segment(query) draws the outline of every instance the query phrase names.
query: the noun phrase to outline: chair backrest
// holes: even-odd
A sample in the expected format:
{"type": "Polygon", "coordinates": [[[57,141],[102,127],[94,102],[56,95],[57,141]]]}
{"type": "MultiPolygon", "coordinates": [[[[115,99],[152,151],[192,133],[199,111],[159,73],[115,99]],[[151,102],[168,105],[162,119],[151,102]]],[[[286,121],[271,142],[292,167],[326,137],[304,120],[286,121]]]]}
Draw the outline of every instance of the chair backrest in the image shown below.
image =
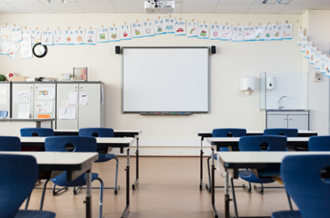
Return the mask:
{"type": "Polygon", "coordinates": [[[298,137],[298,129],[290,128],[273,128],[271,129],[265,129],[264,131],[264,135],[283,135],[287,137],[298,137]]]}
{"type": "Polygon", "coordinates": [[[31,136],[41,137],[54,136],[54,132],[53,129],[49,128],[21,128],[20,131],[22,137],[33,137],[31,136]]]}
{"type": "Polygon", "coordinates": [[[33,156],[22,155],[18,155],[0,154],[0,191],[1,195],[0,200],[0,205],[1,217],[14,217],[17,212],[19,208],[26,198],[30,195],[32,190],[34,187],[38,177],[38,168],[36,160],[33,156]]]}
{"type": "Polygon", "coordinates": [[[96,152],[97,150],[97,146],[96,139],[93,137],[77,136],[50,136],[52,137],[47,137],[45,140],[45,151],[62,152],[96,152]]]}
{"type": "Polygon", "coordinates": [[[8,117],[8,111],[2,110],[0,110],[0,117],[8,117]]]}
{"type": "Polygon", "coordinates": [[[245,136],[246,134],[246,129],[238,128],[221,128],[219,129],[213,129],[212,133],[212,137],[238,137],[245,136]]]}
{"type": "Polygon", "coordinates": [[[267,136],[259,135],[257,136],[244,136],[240,138],[239,143],[239,150],[242,151],[286,151],[287,143],[287,138],[284,136],[267,136]]]}
{"type": "Polygon", "coordinates": [[[79,136],[85,136],[102,137],[114,137],[114,132],[112,128],[83,128],[79,129],[79,136]]]}
{"type": "Polygon", "coordinates": [[[14,136],[0,136],[0,151],[21,151],[21,143],[19,138],[14,136]]]}
{"type": "Polygon", "coordinates": [[[308,143],[308,147],[309,151],[330,151],[330,136],[311,136],[308,143]]]}
{"type": "Polygon", "coordinates": [[[287,191],[298,207],[303,218],[329,217],[330,207],[329,195],[330,191],[330,184],[329,180],[324,179],[325,171],[324,169],[330,167],[330,155],[299,155],[295,156],[286,156],[283,160],[281,166],[281,174],[284,185],[287,191]]]}

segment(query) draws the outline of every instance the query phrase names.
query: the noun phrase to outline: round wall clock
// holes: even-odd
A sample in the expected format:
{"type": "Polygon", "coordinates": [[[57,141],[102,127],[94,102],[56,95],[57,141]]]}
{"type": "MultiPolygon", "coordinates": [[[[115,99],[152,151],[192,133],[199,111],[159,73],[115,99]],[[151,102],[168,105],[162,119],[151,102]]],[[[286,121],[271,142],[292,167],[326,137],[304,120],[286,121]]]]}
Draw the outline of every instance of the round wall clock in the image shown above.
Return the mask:
{"type": "Polygon", "coordinates": [[[45,57],[48,51],[47,46],[40,44],[42,43],[38,43],[34,45],[32,51],[35,57],[40,58],[41,58],[45,57]]]}

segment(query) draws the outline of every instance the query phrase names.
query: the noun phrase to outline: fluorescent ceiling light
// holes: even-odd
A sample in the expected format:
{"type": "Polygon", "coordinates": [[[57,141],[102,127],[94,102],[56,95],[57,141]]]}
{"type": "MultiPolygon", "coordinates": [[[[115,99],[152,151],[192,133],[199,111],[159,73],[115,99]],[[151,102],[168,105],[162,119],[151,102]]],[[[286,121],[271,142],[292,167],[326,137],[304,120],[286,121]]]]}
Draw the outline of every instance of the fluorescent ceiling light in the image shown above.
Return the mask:
{"type": "Polygon", "coordinates": [[[54,3],[54,1],[52,0],[48,0],[49,3],[54,3]]]}
{"type": "Polygon", "coordinates": [[[261,3],[266,4],[267,4],[267,1],[269,0],[265,0],[261,3]]]}
{"type": "Polygon", "coordinates": [[[274,4],[281,4],[279,3],[283,0],[276,0],[278,1],[274,4]]]}
{"type": "Polygon", "coordinates": [[[66,0],[62,0],[62,3],[67,3],[67,1],[66,0]]]}

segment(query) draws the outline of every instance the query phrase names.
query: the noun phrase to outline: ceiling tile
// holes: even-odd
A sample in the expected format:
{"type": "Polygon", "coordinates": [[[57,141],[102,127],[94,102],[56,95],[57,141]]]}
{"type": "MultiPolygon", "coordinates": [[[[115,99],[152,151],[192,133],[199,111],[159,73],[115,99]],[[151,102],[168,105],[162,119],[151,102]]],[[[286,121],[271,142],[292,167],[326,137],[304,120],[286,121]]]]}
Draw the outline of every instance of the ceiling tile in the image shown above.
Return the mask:
{"type": "Polygon", "coordinates": [[[11,6],[15,8],[21,12],[26,13],[50,13],[53,12],[49,10],[45,5],[40,2],[23,2],[17,3],[19,2],[13,2],[15,3],[10,3],[11,6]]]}
{"type": "Polygon", "coordinates": [[[2,0],[3,2],[12,3],[19,3],[17,2],[26,3],[37,3],[40,1],[36,0],[2,0]]]}
{"type": "Polygon", "coordinates": [[[175,13],[181,13],[182,11],[182,3],[175,3],[175,13]]]}
{"type": "Polygon", "coordinates": [[[182,6],[182,13],[213,13],[217,4],[215,3],[211,4],[193,3],[183,3],[182,6]]]}
{"type": "Polygon", "coordinates": [[[218,3],[219,0],[183,0],[180,2],[185,3],[203,3],[207,4],[212,3],[218,3]]]}
{"type": "Polygon", "coordinates": [[[128,3],[127,2],[131,3],[135,2],[134,3],[140,2],[144,2],[146,0],[111,0],[111,2],[116,3],[126,3],[124,2],[128,3]]]}
{"type": "Polygon", "coordinates": [[[330,4],[327,4],[323,5],[317,8],[317,10],[330,10],[330,4]]]}
{"type": "Polygon", "coordinates": [[[112,3],[79,3],[79,4],[83,10],[87,13],[116,13],[116,10],[112,3]]]}
{"type": "Polygon", "coordinates": [[[219,0],[219,4],[251,4],[255,2],[255,0],[219,0]]]}
{"type": "Polygon", "coordinates": [[[253,4],[246,13],[253,14],[274,14],[279,13],[284,7],[285,9],[286,4],[253,4]]]}
{"type": "Polygon", "coordinates": [[[111,3],[111,0],[74,0],[78,3],[111,3]]]}
{"type": "Polygon", "coordinates": [[[303,13],[308,10],[312,10],[317,8],[321,5],[319,4],[312,4],[304,5],[296,4],[298,5],[294,4],[290,4],[288,5],[281,11],[280,12],[280,13],[287,14],[296,14],[303,13]]]}
{"type": "Polygon", "coordinates": [[[84,12],[82,8],[76,3],[65,3],[67,4],[62,3],[58,4],[54,3],[54,4],[49,3],[45,3],[46,7],[50,9],[52,12],[57,13],[82,13],[84,12]]]}
{"type": "Polygon", "coordinates": [[[144,4],[141,2],[129,2],[131,3],[125,2],[126,3],[120,2],[114,2],[113,4],[115,8],[118,13],[144,13],[144,4]]]}
{"type": "Polygon", "coordinates": [[[244,13],[250,8],[252,4],[218,4],[218,5],[215,10],[214,13],[244,13]]]}
{"type": "MultiPolygon", "coordinates": [[[[275,4],[277,1],[278,0],[268,0],[266,4],[275,4]]],[[[280,4],[287,4],[292,0],[281,0],[280,4]]],[[[255,2],[253,3],[258,4],[262,4],[264,0],[255,0],[255,2]]]]}
{"type": "Polygon", "coordinates": [[[291,0],[289,4],[323,4],[329,2],[329,0],[291,0]]]}
{"type": "Polygon", "coordinates": [[[19,13],[19,11],[8,4],[3,2],[0,2],[0,13],[19,13]]]}
{"type": "MultiPolygon", "coordinates": [[[[51,0],[54,2],[52,3],[51,3],[47,0],[38,0],[47,6],[49,3],[49,5],[52,4],[66,4],[61,1],[63,0],[51,0]]],[[[68,4],[69,3],[76,3],[75,0],[66,0],[68,4]]]]}

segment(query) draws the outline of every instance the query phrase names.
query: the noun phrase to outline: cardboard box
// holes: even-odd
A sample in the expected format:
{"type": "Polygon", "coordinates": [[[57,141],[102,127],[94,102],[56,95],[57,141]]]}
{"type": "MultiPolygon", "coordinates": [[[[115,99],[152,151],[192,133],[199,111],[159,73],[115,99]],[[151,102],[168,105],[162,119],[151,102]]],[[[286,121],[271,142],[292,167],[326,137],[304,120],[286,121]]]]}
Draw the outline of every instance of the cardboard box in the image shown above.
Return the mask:
{"type": "Polygon", "coordinates": [[[17,77],[13,76],[15,77],[10,78],[10,81],[26,81],[26,77],[20,76],[15,76],[17,77]]]}

